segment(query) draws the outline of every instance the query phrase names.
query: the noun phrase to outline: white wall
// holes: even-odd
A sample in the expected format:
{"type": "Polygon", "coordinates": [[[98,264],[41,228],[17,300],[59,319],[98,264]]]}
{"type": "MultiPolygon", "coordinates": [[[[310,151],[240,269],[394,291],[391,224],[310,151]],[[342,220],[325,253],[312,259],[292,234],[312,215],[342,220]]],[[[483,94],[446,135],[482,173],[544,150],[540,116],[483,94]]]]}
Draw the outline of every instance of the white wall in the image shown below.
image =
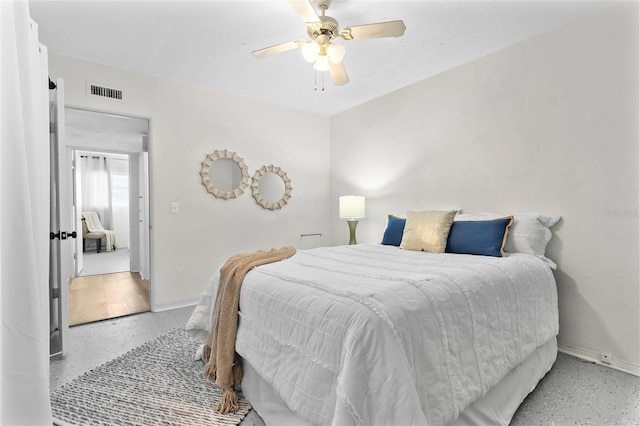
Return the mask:
{"type": "Polygon", "coordinates": [[[152,256],[152,307],[156,310],[196,301],[213,273],[231,254],[288,245],[298,246],[302,244],[300,234],[321,233],[315,244],[327,244],[329,231],[328,213],[329,205],[329,126],[327,118],[268,105],[195,86],[52,54],[49,60],[50,76],[65,79],[65,96],[68,105],[103,111],[150,118],[150,140],[149,144],[151,196],[152,256]],[[292,198],[282,210],[266,211],[256,204],[249,188],[240,198],[226,201],[214,198],[201,183],[199,173],[204,156],[218,149],[234,150],[248,163],[250,176],[263,165],[281,166],[292,180],[292,198]],[[123,90],[123,101],[86,96],[87,80],[123,90]],[[180,214],[171,214],[170,202],[180,203],[180,214]]]}
{"type": "Polygon", "coordinates": [[[614,366],[640,374],[639,295],[638,75],[638,2],[627,2],[377,99],[331,118],[331,215],[333,244],[345,244],[348,240],[348,226],[338,218],[338,196],[352,193],[367,196],[367,217],[358,224],[358,242],[380,242],[387,213],[402,215],[408,210],[458,207],[468,212],[492,211],[503,212],[541,211],[563,215],[548,251],[559,267],[555,274],[558,284],[561,324],[559,342],[562,349],[599,360],[600,351],[612,354],[614,366]]]}

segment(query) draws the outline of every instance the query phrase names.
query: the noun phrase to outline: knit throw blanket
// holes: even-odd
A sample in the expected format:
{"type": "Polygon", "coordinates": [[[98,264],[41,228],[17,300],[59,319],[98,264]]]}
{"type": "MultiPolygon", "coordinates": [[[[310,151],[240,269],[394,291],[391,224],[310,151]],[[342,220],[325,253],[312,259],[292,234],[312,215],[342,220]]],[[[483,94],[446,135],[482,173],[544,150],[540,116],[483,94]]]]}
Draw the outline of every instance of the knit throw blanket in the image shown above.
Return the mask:
{"type": "Polygon", "coordinates": [[[240,358],[235,351],[235,344],[238,321],[238,314],[240,291],[244,278],[249,271],[255,267],[283,260],[293,256],[296,250],[292,246],[246,254],[237,254],[229,258],[220,269],[220,279],[211,322],[211,328],[203,352],[203,359],[206,364],[204,374],[209,380],[214,381],[223,392],[223,396],[215,409],[221,413],[228,413],[238,411],[238,400],[233,387],[241,382],[243,374],[240,358]]]}

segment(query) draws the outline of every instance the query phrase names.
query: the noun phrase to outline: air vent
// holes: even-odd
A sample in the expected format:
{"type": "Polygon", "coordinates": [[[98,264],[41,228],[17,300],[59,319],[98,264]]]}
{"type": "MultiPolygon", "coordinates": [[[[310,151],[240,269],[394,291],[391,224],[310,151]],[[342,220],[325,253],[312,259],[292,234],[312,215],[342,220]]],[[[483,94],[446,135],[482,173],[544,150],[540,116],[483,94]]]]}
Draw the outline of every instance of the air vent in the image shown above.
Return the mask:
{"type": "Polygon", "coordinates": [[[87,90],[89,95],[98,96],[120,100],[122,100],[122,90],[107,87],[99,85],[92,83],[87,83],[87,90]]]}

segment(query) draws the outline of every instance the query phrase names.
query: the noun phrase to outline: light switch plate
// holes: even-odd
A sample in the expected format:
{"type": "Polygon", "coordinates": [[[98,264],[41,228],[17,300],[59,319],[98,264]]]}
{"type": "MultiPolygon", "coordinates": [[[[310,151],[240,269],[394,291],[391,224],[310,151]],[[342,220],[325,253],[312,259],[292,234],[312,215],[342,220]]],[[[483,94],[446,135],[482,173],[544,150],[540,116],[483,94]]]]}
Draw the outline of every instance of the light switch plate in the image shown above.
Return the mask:
{"type": "Polygon", "coordinates": [[[180,207],[178,202],[171,202],[171,213],[174,214],[178,214],[180,210],[180,207]]]}

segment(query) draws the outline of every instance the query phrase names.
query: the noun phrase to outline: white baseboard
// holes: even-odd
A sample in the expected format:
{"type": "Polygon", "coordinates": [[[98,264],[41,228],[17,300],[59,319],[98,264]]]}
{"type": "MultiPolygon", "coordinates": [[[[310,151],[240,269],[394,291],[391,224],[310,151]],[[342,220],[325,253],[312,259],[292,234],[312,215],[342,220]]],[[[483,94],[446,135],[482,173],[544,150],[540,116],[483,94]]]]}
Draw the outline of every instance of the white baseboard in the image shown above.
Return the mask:
{"type": "Polygon", "coordinates": [[[640,376],[640,365],[614,357],[613,358],[611,364],[601,362],[599,353],[589,349],[569,345],[558,342],[558,351],[576,357],[617,370],[637,376],[640,376]]]}
{"type": "Polygon", "coordinates": [[[151,310],[153,312],[159,312],[176,309],[186,307],[192,306],[196,306],[199,300],[193,300],[191,301],[187,301],[174,303],[156,304],[152,305],[151,310]]]}

